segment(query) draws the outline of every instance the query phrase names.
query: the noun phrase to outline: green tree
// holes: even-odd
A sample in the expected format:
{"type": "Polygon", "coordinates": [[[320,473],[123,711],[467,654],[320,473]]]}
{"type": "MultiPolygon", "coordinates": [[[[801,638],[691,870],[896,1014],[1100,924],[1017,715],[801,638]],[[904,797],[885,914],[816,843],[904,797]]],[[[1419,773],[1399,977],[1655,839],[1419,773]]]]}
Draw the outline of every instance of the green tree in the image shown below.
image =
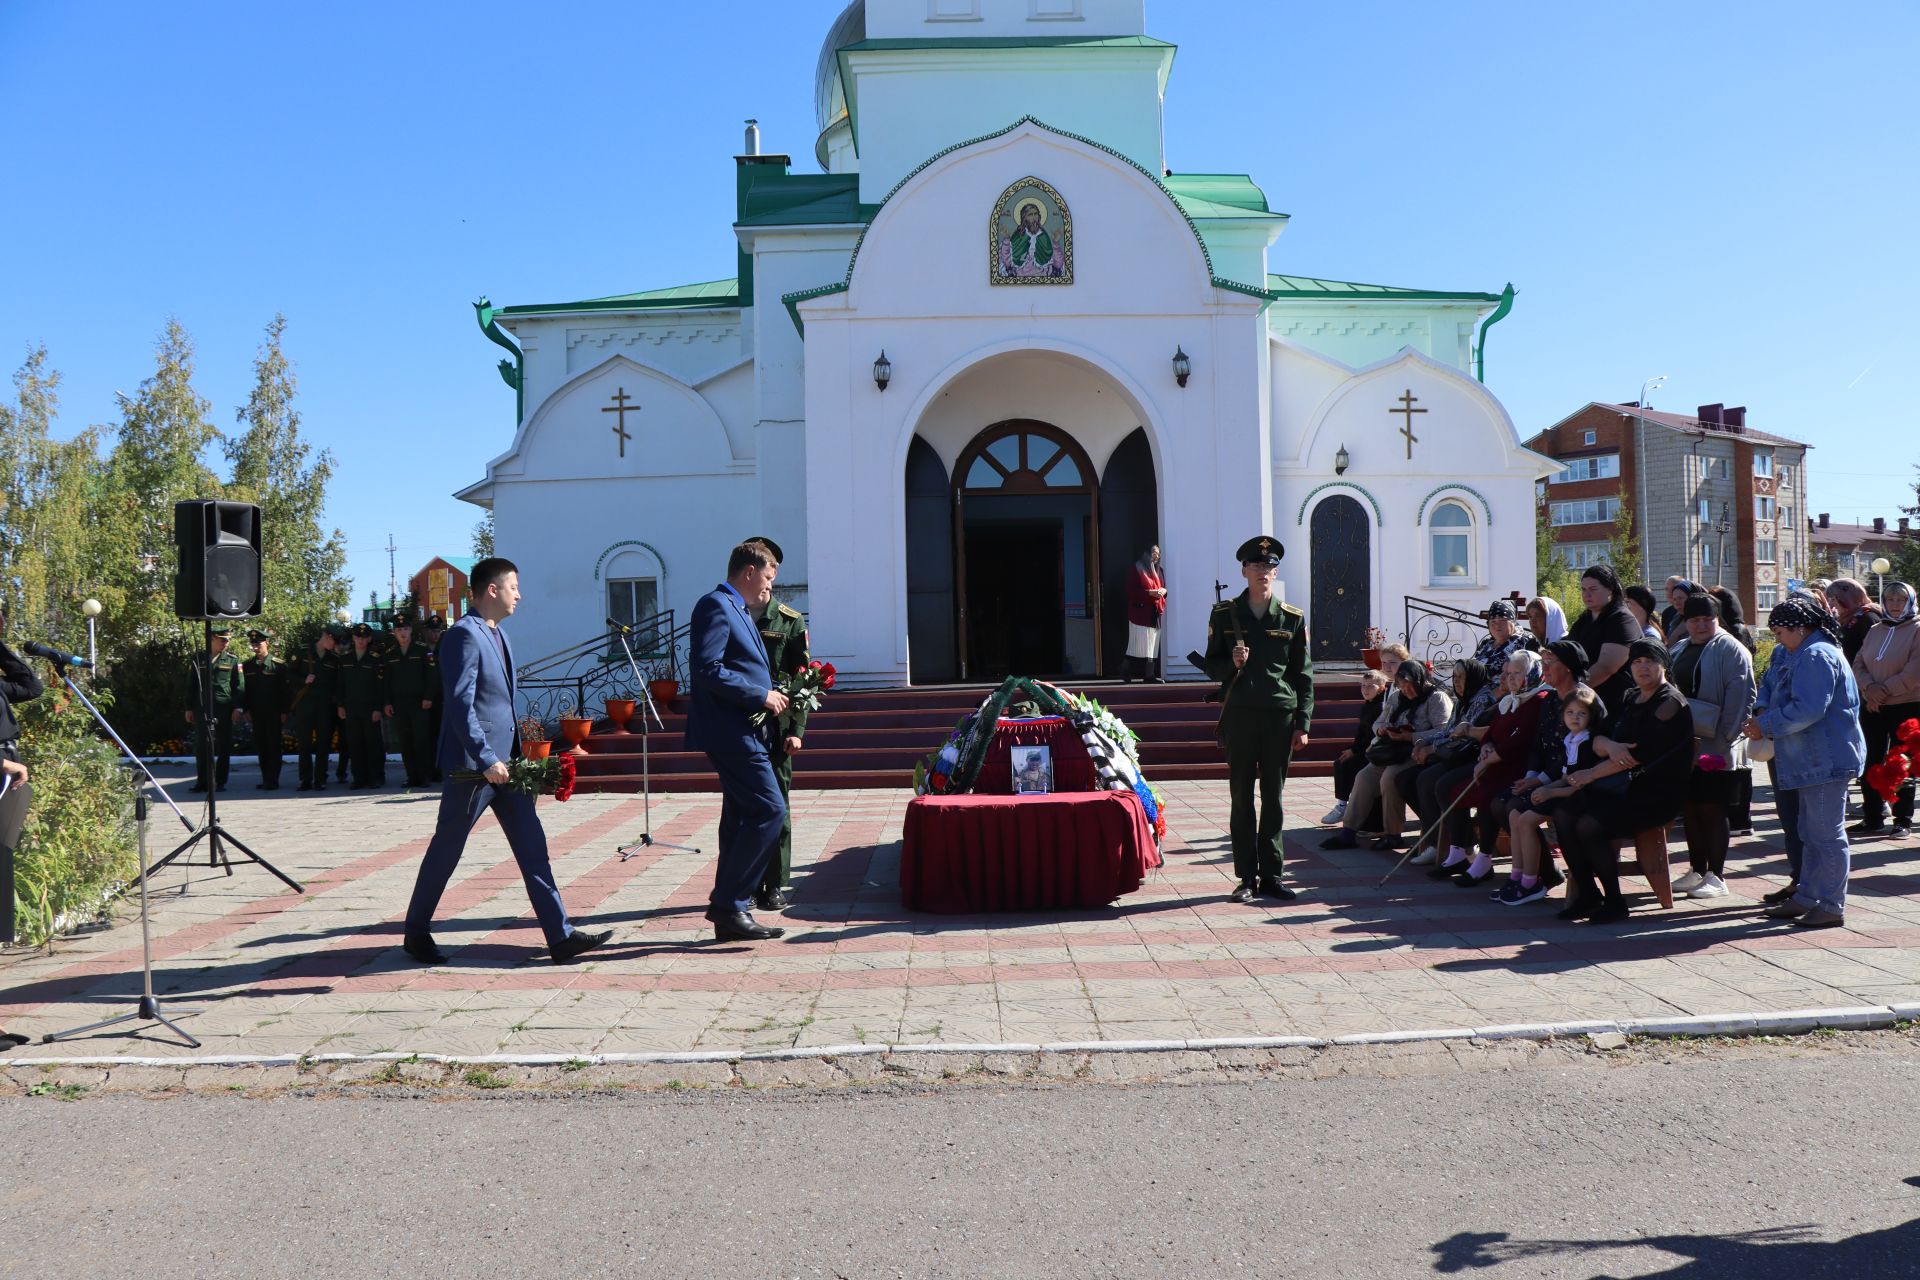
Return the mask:
{"type": "Polygon", "coordinates": [[[0,405],[0,566],[0,609],[24,631],[76,645],[84,624],[77,607],[92,586],[91,550],[97,536],[92,512],[100,483],[97,454],[101,432],[92,427],[70,442],[53,440],[51,432],[57,413],[60,373],[49,369],[46,348],[32,347],[15,377],[16,405],[0,405]]]}
{"type": "Polygon", "coordinates": [[[1609,541],[1608,562],[1623,586],[1643,581],[1644,571],[1640,546],[1632,510],[1623,500],[1617,506],[1612,532],[1609,541]]]}
{"type": "MultiPolygon", "coordinates": [[[[1913,584],[1920,584],[1920,534],[1909,533],[1900,543],[1899,547],[1889,558],[1892,563],[1892,572],[1887,576],[1913,584]]],[[[1902,505],[1898,510],[1910,517],[1920,517],[1920,466],[1915,466],[1916,477],[1913,483],[1915,498],[1914,506],[1902,505]]]]}
{"type": "Polygon", "coordinates": [[[266,338],[255,358],[255,386],[235,417],[244,430],[225,442],[225,454],[234,472],[225,492],[230,498],[260,505],[262,526],[264,617],[282,631],[325,620],[348,601],[343,540],[338,528],[328,534],[323,525],[327,485],[333,473],[334,459],[328,450],[315,451],[301,436],[301,417],[294,404],[296,381],[282,345],[287,319],[278,313],[266,328],[266,338]]]}
{"type": "Polygon", "coordinates": [[[1543,495],[1537,503],[1535,513],[1536,595],[1561,600],[1575,580],[1574,572],[1566,560],[1559,552],[1549,504],[1543,495]]]}
{"type": "Polygon", "coordinates": [[[477,558],[488,558],[495,555],[494,542],[495,527],[493,510],[488,509],[484,517],[473,526],[471,543],[473,555],[477,558]]]}

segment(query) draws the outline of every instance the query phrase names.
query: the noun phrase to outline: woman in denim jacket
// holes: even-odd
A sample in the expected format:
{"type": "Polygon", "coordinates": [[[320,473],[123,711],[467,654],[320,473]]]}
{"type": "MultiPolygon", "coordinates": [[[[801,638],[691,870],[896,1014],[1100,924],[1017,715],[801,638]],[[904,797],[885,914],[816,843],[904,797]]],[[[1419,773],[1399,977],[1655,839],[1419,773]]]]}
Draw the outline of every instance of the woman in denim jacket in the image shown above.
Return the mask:
{"type": "Polygon", "coordinates": [[[1774,774],[1777,791],[1795,796],[1801,852],[1794,895],[1767,908],[1765,914],[1809,929],[1843,925],[1849,850],[1845,826],[1846,797],[1851,781],[1865,767],[1865,741],[1859,725],[1860,696],[1854,677],[1837,643],[1837,623],[1825,609],[1809,598],[1795,596],[1774,608],[1767,622],[1778,644],[1745,730],[1749,739],[1774,738],[1774,774]]]}

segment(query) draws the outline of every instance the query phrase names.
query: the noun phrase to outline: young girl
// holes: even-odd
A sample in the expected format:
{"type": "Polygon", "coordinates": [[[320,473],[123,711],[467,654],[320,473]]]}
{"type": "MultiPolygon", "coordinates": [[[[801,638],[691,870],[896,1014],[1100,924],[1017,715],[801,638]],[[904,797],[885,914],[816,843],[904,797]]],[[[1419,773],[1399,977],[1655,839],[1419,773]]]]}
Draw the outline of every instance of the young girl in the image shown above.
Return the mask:
{"type": "Polygon", "coordinates": [[[1509,881],[1494,896],[1501,904],[1515,906],[1545,898],[1548,888],[1540,875],[1543,849],[1541,828],[1550,818],[1556,802],[1574,793],[1574,788],[1563,781],[1569,773],[1598,764],[1593,735],[1594,692],[1582,684],[1569,696],[1562,709],[1562,721],[1566,731],[1564,755],[1549,766],[1543,785],[1531,792],[1526,808],[1512,811],[1509,821],[1512,868],[1509,881]]]}

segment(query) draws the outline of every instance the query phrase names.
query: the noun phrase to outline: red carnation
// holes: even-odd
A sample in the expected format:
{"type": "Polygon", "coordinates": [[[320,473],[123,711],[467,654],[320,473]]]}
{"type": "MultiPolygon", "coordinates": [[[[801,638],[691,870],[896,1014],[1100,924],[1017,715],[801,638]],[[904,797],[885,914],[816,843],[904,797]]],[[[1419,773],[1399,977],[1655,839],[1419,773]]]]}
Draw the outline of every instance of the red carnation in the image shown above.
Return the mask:
{"type": "Polygon", "coordinates": [[[1869,767],[1865,774],[1868,785],[1889,804],[1895,802],[1905,770],[1896,771],[1885,762],[1869,767]]]}
{"type": "Polygon", "coordinates": [[[1895,731],[1895,737],[1902,744],[1911,746],[1920,744],[1920,718],[1908,718],[1899,725],[1895,731]]]}
{"type": "Polygon", "coordinates": [[[1702,772],[1717,772],[1726,769],[1727,761],[1720,755],[1709,753],[1702,753],[1697,757],[1696,768],[1702,772]]]}
{"type": "Polygon", "coordinates": [[[559,758],[559,778],[553,794],[557,802],[566,802],[574,793],[577,775],[577,767],[572,756],[563,754],[559,758]]]}
{"type": "MultiPolygon", "coordinates": [[[[830,678],[837,674],[837,670],[833,664],[829,662],[823,662],[818,664],[825,675],[830,678]]],[[[1915,722],[1916,724],[1920,724],[1920,722],[1915,722]]]]}

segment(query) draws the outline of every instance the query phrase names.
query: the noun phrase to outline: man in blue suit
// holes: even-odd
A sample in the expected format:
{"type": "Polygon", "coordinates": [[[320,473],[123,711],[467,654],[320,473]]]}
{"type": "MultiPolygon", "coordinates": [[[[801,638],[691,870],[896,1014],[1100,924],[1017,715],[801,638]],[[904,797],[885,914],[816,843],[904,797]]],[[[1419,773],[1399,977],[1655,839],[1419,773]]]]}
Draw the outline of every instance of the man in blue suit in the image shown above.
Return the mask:
{"type": "Polygon", "coordinates": [[[472,608],[446,634],[438,649],[444,708],[437,762],[448,777],[443,787],[436,829],[424,856],[405,920],[404,951],[421,964],[439,964],[447,960],[429,933],[435,909],[459,861],[470,832],[487,809],[492,808],[516,860],[555,964],[566,963],[606,942],[612,931],[585,932],[571,926],[553,877],[545,835],[531,796],[507,787],[508,763],[519,752],[512,653],[500,623],[514,612],[520,596],[516,566],[501,557],[480,560],[468,574],[472,608]],[[463,780],[453,776],[457,770],[482,776],[463,780]]]}
{"type": "Polygon", "coordinates": [[[706,915],[720,941],[748,941],[782,937],[785,929],[760,925],[750,913],[756,891],[780,839],[787,808],[772,763],[778,720],[790,701],[777,689],[760,632],[750,611],[764,608],[770,599],[780,560],[778,549],[762,538],[736,545],[729,558],[727,580],[695,602],[690,625],[691,695],[686,725],[687,748],[705,752],[720,778],[723,795],[716,878],[706,915]],[[757,726],[753,716],[766,713],[757,726]]]}

